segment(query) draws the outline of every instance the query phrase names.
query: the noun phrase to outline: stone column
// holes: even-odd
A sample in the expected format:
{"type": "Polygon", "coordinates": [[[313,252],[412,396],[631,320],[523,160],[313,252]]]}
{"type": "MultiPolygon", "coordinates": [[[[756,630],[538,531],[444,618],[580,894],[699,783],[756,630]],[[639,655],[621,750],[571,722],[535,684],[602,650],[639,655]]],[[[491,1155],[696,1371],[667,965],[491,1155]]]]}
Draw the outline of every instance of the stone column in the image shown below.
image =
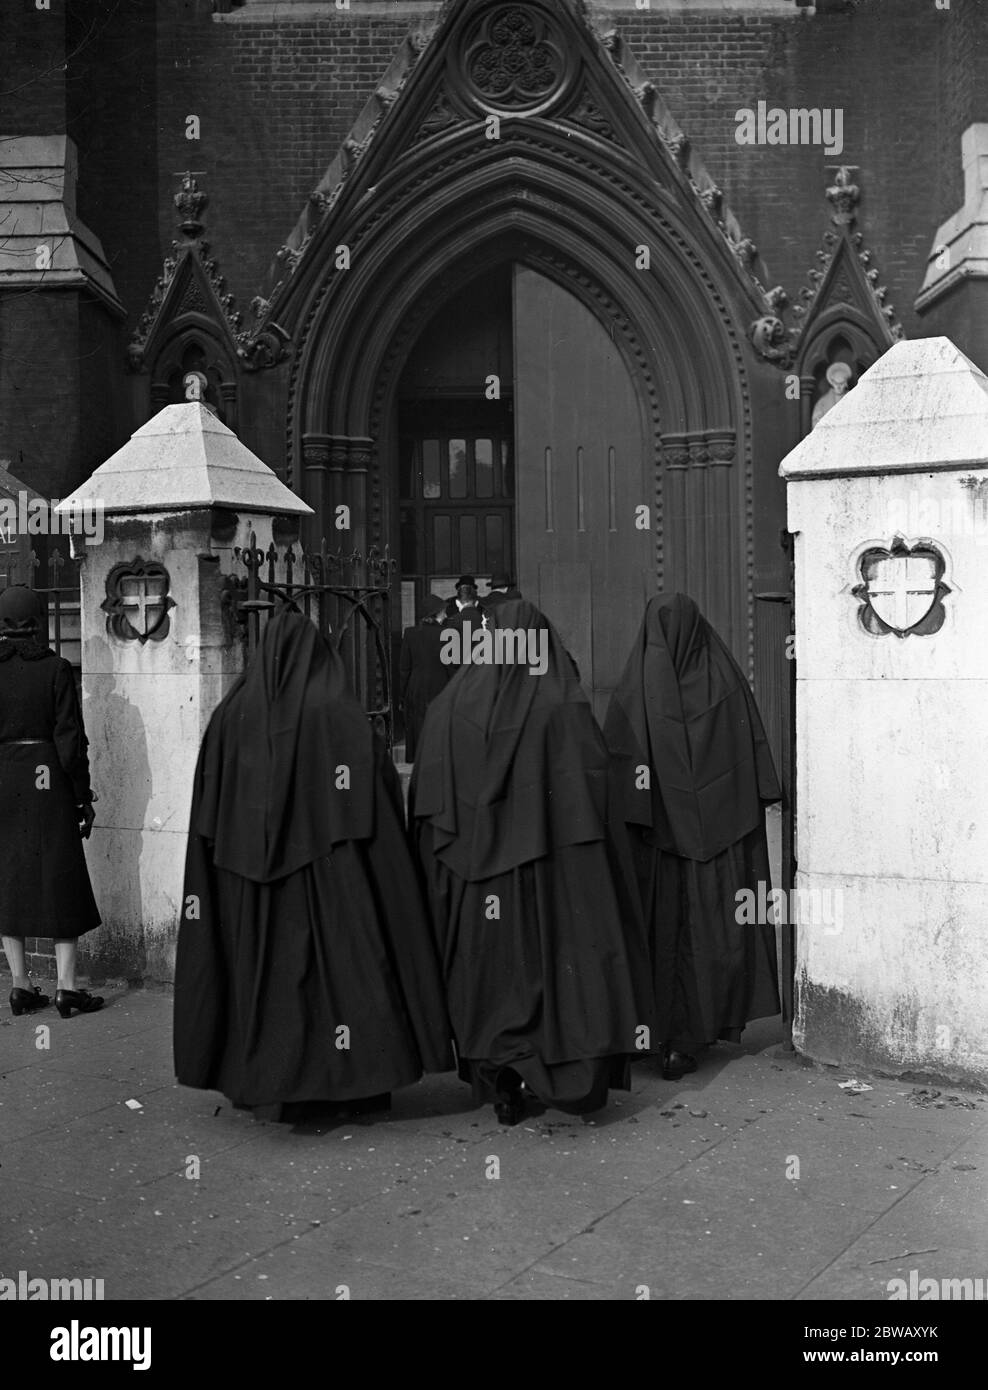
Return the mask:
{"type": "Polygon", "coordinates": [[[795,533],[797,703],[798,909],[795,1046],[815,1060],[899,1074],[910,1072],[978,1082],[988,1081],[988,742],[984,735],[988,679],[988,378],[945,337],[895,344],[783,462],[780,471],[787,480],[789,529],[795,533]]]}
{"type": "Polygon", "coordinates": [[[89,739],[96,821],[86,853],[104,926],[82,939],[80,959],[93,975],[159,980],[172,979],[193,777],[201,739],[213,710],[242,668],[244,652],[225,589],[236,572],[234,548],[246,545],[252,532],[260,549],[271,544],[274,517],[306,513],[310,510],[201,403],[167,406],[58,509],[94,508],[103,528],[81,550],[82,664],[83,712],[89,739]]]}

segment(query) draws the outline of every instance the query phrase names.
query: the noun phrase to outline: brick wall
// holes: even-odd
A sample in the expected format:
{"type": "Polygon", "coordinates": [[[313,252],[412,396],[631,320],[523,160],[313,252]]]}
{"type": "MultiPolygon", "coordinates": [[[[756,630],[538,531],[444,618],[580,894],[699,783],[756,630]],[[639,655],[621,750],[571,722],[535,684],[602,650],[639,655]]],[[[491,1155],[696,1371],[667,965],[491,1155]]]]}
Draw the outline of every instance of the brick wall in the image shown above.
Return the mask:
{"type": "MultiPolygon", "coordinates": [[[[834,159],[818,148],[737,146],[735,111],[761,100],[783,107],[842,107],[846,144],[841,159],[860,166],[861,224],[908,333],[920,330],[911,310],[934,229],[959,191],[959,133],[986,102],[975,79],[985,20],[969,4],[938,12],[932,0],[862,0],[852,13],[809,16],[793,7],[783,16],[756,6],[739,10],[624,9],[613,16],[764,257],[772,280],[796,294],[814,260],[830,211],[823,194],[834,159]]],[[[200,168],[211,200],[207,218],[215,252],[242,309],[257,291],[269,262],[404,37],[408,21],[387,17],[286,6],[275,17],[248,22],[249,6],[234,23],[216,23],[203,0],[159,6],[157,25],[158,203],[160,243],[166,245],[174,227],[171,200],[177,169],[200,168]],[[185,118],[200,116],[201,141],[185,139],[185,118]]]]}
{"type": "MultiPolygon", "coordinates": [[[[117,354],[106,359],[118,378],[107,388],[115,398],[125,391],[122,347],[146,303],[174,230],[173,194],[180,169],[198,169],[211,201],[206,216],[214,256],[245,313],[276,250],[420,11],[363,5],[346,14],[326,5],[247,6],[222,23],[213,18],[211,0],[76,0],[66,20],[64,0],[52,0],[52,12],[37,12],[31,0],[11,0],[4,105],[0,130],[13,133],[66,127],[80,148],[79,213],[102,239],[128,317],[117,354]],[[200,141],[185,139],[188,115],[200,117],[200,141]]],[[[845,161],[860,166],[860,224],[907,333],[924,331],[912,311],[936,225],[961,202],[960,133],[971,120],[988,118],[988,86],[978,81],[988,22],[988,7],[959,2],[940,12],[931,0],[860,0],[851,14],[809,14],[754,2],[739,9],[655,5],[649,12],[611,6],[616,21],[764,257],[770,280],[796,295],[813,263],[830,211],[823,194],[834,163],[820,148],[737,146],[735,111],[763,100],[782,107],[840,107],[844,110],[845,161]]],[[[92,410],[90,438],[78,437],[72,470],[104,445],[119,443],[128,430],[120,424],[100,433],[92,410]]],[[[54,430],[43,452],[65,447],[65,430],[49,410],[54,430]]],[[[69,376],[47,386],[47,403],[67,398],[69,376]]],[[[43,428],[33,406],[20,434],[43,428]]],[[[40,317],[42,337],[51,327],[48,311],[40,317]]]]}
{"type": "Polygon", "coordinates": [[[806,280],[831,210],[823,194],[834,164],[843,161],[861,167],[856,177],[862,190],[859,222],[908,334],[919,330],[911,307],[921,284],[926,255],[951,187],[950,148],[959,149],[959,129],[954,144],[941,108],[949,49],[957,35],[952,14],[937,12],[931,0],[863,0],[851,14],[797,16],[784,20],[761,15],[733,14],[698,16],[629,15],[621,22],[624,33],[724,192],[731,207],[764,256],[772,283],[782,283],[792,296],[806,280]],[[736,145],[734,114],[741,106],[754,109],[759,99],[777,107],[842,108],[844,113],[844,150],[839,159],[826,156],[820,147],[736,145]]]}
{"type": "Polygon", "coordinates": [[[64,132],[66,122],[64,68],[65,60],[66,0],[51,0],[50,11],[38,11],[33,0],[5,0],[2,13],[2,37],[3,59],[0,68],[0,134],[13,136],[64,132]]]}
{"type": "Polygon", "coordinates": [[[355,18],[342,13],[294,20],[289,12],[278,22],[218,24],[199,6],[189,3],[160,8],[158,23],[160,238],[165,245],[173,234],[174,216],[170,196],[178,185],[171,172],[189,167],[207,171],[200,181],[211,197],[206,219],[216,256],[241,309],[246,309],[274,255],[293,228],[307,198],[404,39],[408,24],[393,19],[355,18]],[[200,116],[201,140],[186,140],[186,116],[200,116]]]}
{"type": "Polygon", "coordinates": [[[4,455],[10,457],[10,471],[45,495],[61,497],[79,451],[80,376],[79,367],[79,294],[73,290],[9,290],[0,295],[0,414],[4,455]]]}

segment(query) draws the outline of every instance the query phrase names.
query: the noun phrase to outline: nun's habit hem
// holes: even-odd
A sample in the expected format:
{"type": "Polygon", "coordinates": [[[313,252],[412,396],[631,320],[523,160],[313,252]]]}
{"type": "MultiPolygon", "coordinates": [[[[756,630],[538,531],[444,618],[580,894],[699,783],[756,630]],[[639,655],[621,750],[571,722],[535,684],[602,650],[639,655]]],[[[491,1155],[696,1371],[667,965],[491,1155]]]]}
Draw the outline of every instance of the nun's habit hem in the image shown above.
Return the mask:
{"type": "Polygon", "coordinates": [[[738,891],[771,882],[765,829],[760,826],[706,862],[686,859],[645,844],[640,827],[629,827],[647,921],[654,924],[651,941],[652,977],[660,1029],[671,1050],[693,1055],[718,1040],[739,1042],[744,1027],[754,1019],[773,1017],[780,1012],[775,927],[768,924],[738,924],[738,891]]]}
{"type": "Polygon", "coordinates": [[[458,1053],[460,1078],[471,1084],[476,1105],[492,1101],[511,1085],[513,1071],[539,1102],[568,1113],[583,1114],[605,1107],[609,1089],[630,1090],[630,1063],[643,1037],[643,1025],[653,1030],[653,1013],[647,991],[648,961],[637,907],[613,847],[605,840],[563,847],[550,856],[476,883],[461,879],[431,853],[431,826],[418,822],[418,846],[429,887],[435,922],[447,924],[441,936],[450,1015],[458,1053]],[[500,920],[488,920],[487,905],[493,895],[500,905],[500,920]]]}

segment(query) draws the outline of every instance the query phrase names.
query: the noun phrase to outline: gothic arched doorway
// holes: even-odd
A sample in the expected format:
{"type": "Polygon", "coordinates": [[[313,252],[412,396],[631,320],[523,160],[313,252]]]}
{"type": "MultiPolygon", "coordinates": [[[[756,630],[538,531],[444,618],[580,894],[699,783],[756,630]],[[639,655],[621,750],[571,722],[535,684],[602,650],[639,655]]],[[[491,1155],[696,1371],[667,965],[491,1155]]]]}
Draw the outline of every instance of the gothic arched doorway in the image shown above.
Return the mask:
{"type": "Polygon", "coordinates": [[[383,469],[393,480],[392,501],[400,516],[401,625],[411,624],[416,601],[428,592],[449,596],[458,573],[475,573],[483,593],[493,572],[504,569],[554,622],[577,662],[601,718],[636,631],[645,597],[656,586],[652,539],[641,517],[654,489],[654,462],[648,442],[643,395],[605,323],[568,289],[534,267],[509,258],[452,295],[411,342],[396,387],[385,385],[386,399],[394,395],[388,439],[397,439],[397,457],[383,469]]]}

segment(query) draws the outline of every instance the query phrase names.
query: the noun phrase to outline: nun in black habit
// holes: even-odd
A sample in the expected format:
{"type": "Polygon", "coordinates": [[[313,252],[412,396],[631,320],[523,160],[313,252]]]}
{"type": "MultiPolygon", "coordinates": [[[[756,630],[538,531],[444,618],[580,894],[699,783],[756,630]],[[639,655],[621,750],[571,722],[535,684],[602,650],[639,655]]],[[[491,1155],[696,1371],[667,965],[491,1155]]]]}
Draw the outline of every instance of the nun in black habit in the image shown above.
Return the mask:
{"type": "Polygon", "coordinates": [[[490,638],[495,655],[499,629],[536,634],[545,656],[544,674],[534,674],[528,660],[463,667],[429,707],[410,789],[410,818],[430,897],[440,947],[461,1078],[473,1082],[476,1103],[493,1099],[501,1122],[515,1124],[524,1115],[523,1087],[544,1104],[576,1114],[604,1106],[609,1088],[629,1089],[630,1057],[649,1047],[652,1013],[647,985],[647,950],[630,862],[623,862],[608,827],[608,759],[602,736],[558,636],[542,613],[527,602],[509,602],[493,611],[490,638]]]}
{"type": "Polygon", "coordinates": [[[695,1052],[718,1039],[737,1041],[749,1020],[776,1015],[780,1011],[774,927],[738,921],[740,893],[770,882],[764,808],[782,795],[759,713],[746,678],[721,639],[688,596],[664,594],[649,600],[640,633],[611,701],[604,728],[635,859],[649,935],[664,1074],[672,1079],[696,1068],[695,1052]]]}
{"type": "Polygon", "coordinates": [[[404,827],[401,789],[392,763],[347,683],[343,662],[306,617],[284,609],[269,620],[250,666],[217,708],[205,733],[195,777],[175,978],[174,1057],[179,1083],[223,1092],[238,1106],[271,1109],[285,1119],[305,1103],[383,1109],[392,1090],[454,1065],[437,956],[404,827]]]}

